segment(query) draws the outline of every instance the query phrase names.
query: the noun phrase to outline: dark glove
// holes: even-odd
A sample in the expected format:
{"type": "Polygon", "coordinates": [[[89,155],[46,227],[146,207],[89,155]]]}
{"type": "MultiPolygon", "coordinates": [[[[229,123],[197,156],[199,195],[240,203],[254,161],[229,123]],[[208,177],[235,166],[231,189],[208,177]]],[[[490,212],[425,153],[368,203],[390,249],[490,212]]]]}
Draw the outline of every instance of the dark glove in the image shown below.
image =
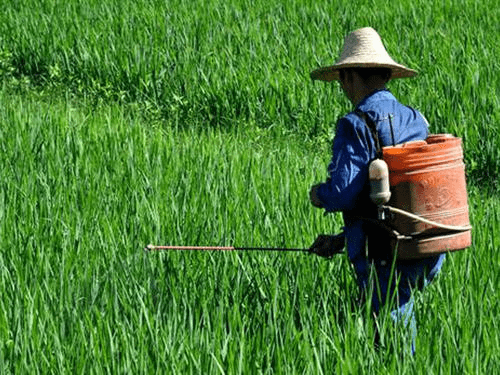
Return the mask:
{"type": "Polygon", "coordinates": [[[344,248],[345,242],[345,237],[344,232],[336,235],[319,235],[309,249],[309,253],[310,252],[322,257],[329,258],[338,253],[342,253],[344,248]]]}

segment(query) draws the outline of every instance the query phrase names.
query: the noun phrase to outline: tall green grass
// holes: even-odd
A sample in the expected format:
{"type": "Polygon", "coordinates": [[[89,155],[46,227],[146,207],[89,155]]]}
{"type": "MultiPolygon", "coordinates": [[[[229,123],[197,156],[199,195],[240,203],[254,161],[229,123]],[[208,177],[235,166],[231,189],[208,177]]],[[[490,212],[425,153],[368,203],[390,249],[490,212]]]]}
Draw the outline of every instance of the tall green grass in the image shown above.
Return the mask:
{"type": "Polygon", "coordinates": [[[499,363],[498,304],[500,202],[498,196],[498,117],[497,7],[491,2],[436,3],[406,2],[387,8],[383,2],[289,3],[266,2],[94,1],[23,1],[7,4],[0,16],[0,281],[0,372],[5,373],[165,373],[495,373],[499,363]],[[342,224],[339,215],[324,217],[307,202],[308,186],[324,178],[334,121],[349,108],[336,85],[311,84],[307,75],[312,68],[333,62],[347,31],[369,24],[378,29],[395,59],[421,71],[421,78],[391,84],[397,96],[426,113],[434,132],[451,132],[463,137],[470,184],[469,200],[474,244],[470,250],[450,255],[439,278],[416,301],[418,325],[417,353],[413,358],[401,354],[406,333],[382,319],[382,351],[373,348],[374,331],[367,307],[355,303],[358,293],[346,256],[327,261],[299,253],[185,252],[143,253],[146,243],[173,244],[307,247],[318,233],[338,232],[342,224]]]}

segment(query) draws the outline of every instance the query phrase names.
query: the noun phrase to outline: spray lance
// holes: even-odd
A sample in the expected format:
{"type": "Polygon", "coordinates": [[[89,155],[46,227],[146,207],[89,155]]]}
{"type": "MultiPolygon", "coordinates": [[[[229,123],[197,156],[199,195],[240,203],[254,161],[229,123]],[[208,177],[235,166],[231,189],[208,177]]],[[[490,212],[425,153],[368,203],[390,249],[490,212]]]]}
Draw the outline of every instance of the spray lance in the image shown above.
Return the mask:
{"type": "Polygon", "coordinates": [[[302,252],[307,252],[311,249],[299,248],[283,248],[261,247],[245,247],[223,246],[192,246],[158,245],[154,245],[150,244],[143,249],[146,251],[163,251],[167,250],[184,251],[279,251],[302,252]]]}
{"type": "Polygon", "coordinates": [[[322,257],[329,258],[336,254],[342,253],[344,246],[344,234],[342,233],[337,235],[319,235],[313,244],[310,248],[300,248],[256,247],[215,246],[190,246],[160,245],[148,245],[143,249],[147,252],[158,251],[264,251],[268,252],[272,251],[281,252],[304,252],[317,255],[322,257]]]}

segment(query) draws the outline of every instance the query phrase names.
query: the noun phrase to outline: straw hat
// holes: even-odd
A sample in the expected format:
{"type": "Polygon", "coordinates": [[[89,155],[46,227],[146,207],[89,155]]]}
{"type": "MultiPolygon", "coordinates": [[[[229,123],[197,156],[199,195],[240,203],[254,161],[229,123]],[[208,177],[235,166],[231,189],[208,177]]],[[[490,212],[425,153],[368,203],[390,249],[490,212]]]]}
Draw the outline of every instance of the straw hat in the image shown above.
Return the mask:
{"type": "Polygon", "coordinates": [[[391,78],[403,78],[415,76],[417,72],[402,65],[395,62],[389,55],[386,50],[378,33],[372,27],[365,27],[352,32],[345,37],[344,47],[339,60],[334,65],[320,68],[311,72],[311,78],[326,81],[339,80],[339,69],[356,67],[359,68],[390,68],[392,72],[391,78]]]}

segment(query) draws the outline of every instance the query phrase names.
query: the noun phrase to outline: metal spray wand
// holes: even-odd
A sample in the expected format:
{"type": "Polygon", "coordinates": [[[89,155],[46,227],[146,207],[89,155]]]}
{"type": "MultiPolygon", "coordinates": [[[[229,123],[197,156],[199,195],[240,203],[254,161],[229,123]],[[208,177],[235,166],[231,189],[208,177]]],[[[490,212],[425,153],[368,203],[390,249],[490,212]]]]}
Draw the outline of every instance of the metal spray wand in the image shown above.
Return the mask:
{"type": "Polygon", "coordinates": [[[262,247],[245,247],[223,246],[168,246],[154,245],[150,244],[143,249],[146,251],[163,251],[167,250],[188,251],[278,251],[301,252],[311,252],[311,249],[299,248],[284,248],[262,247]]]}

